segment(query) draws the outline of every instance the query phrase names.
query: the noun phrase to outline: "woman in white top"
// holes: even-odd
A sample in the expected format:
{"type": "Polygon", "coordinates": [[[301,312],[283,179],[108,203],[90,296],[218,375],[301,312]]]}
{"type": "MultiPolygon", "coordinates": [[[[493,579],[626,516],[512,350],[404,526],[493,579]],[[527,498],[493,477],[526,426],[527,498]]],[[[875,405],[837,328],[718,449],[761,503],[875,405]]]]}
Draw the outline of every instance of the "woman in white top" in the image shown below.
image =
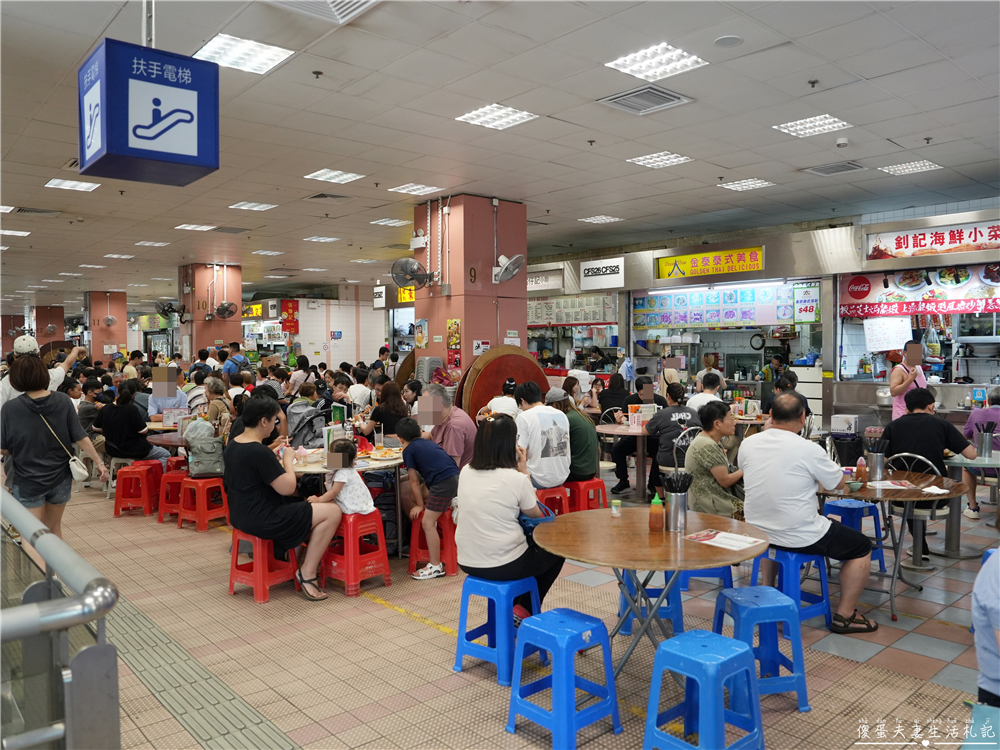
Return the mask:
{"type": "MultiPolygon", "coordinates": [[[[477,431],[472,461],[461,470],[456,501],[458,512],[456,539],[459,566],[468,575],[492,581],[512,581],[532,576],[537,580],[540,603],[560,573],[564,559],[528,543],[518,520],[520,514],[535,518],[542,516],[527,468],[525,451],[516,445],[517,429],[514,420],[505,415],[486,417],[477,431]]],[[[514,617],[523,619],[533,613],[529,595],[522,595],[515,602],[514,617]]]]}
{"type": "Polygon", "coordinates": [[[300,386],[306,382],[315,382],[317,378],[310,368],[309,361],[305,355],[297,356],[296,369],[291,375],[289,381],[289,387],[287,395],[291,398],[296,397],[300,386]]]}
{"type": "Polygon", "coordinates": [[[504,383],[502,387],[502,394],[490,400],[486,407],[489,412],[496,413],[505,414],[513,419],[521,412],[513,396],[514,391],[516,387],[516,381],[512,378],[508,378],[504,383]]]}
{"type": "Polygon", "coordinates": [[[702,378],[708,372],[712,372],[718,375],[721,381],[720,390],[725,390],[727,386],[725,378],[722,372],[716,368],[716,357],[712,354],[705,354],[702,359],[704,369],[700,370],[696,375],[696,391],[700,393],[703,389],[702,378]]]}

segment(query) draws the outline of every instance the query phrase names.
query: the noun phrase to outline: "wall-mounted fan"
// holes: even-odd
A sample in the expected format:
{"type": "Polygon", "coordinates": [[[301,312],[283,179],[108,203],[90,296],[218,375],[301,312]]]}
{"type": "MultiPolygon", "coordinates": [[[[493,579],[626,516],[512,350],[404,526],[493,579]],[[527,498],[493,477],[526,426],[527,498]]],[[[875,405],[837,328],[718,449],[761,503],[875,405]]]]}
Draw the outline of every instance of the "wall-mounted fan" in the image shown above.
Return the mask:
{"type": "MultiPolygon", "coordinates": [[[[226,301],[228,296],[228,269],[225,265],[222,267],[223,271],[224,284],[223,301],[215,307],[215,315],[223,319],[227,319],[235,315],[238,310],[238,306],[233,302],[226,301]]],[[[214,289],[213,296],[214,298],[214,289]]]]}
{"type": "Polygon", "coordinates": [[[402,258],[393,263],[391,270],[391,275],[394,283],[400,288],[411,287],[418,289],[422,288],[433,282],[434,274],[428,272],[419,262],[412,258],[402,258]]]}
{"type": "Polygon", "coordinates": [[[114,327],[117,323],[117,318],[111,314],[110,309],[110,294],[106,292],[107,304],[107,316],[104,317],[103,320],[104,325],[108,327],[114,327]]]}
{"type": "Polygon", "coordinates": [[[127,324],[133,326],[137,324],[138,320],[139,319],[135,316],[129,316],[127,319],[127,324]]]}
{"type": "Polygon", "coordinates": [[[57,326],[51,322],[51,308],[47,308],[47,318],[48,322],[45,329],[46,333],[51,334],[55,333],[57,330],[57,326]]]}
{"type": "Polygon", "coordinates": [[[168,317],[174,314],[178,314],[180,323],[185,323],[184,317],[186,309],[186,306],[182,305],[178,308],[174,307],[173,303],[163,303],[156,300],[154,307],[158,315],[165,317],[168,317]]]}
{"type": "Polygon", "coordinates": [[[501,254],[498,259],[499,266],[493,267],[493,283],[496,284],[510,280],[522,269],[525,264],[525,255],[518,254],[511,258],[501,254]]]}

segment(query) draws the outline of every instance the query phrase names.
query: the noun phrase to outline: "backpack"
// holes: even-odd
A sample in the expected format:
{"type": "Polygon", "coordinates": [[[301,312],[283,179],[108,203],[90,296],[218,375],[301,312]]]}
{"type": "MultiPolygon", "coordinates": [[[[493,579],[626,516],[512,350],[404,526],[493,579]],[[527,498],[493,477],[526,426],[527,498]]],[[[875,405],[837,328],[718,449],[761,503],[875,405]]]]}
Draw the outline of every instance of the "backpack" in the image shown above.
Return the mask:
{"type": "Polygon", "coordinates": [[[190,369],[189,374],[193,374],[195,371],[199,371],[204,372],[206,376],[210,375],[213,371],[212,367],[206,363],[198,361],[194,363],[190,369]]]}
{"type": "Polygon", "coordinates": [[[235,362],[240,373],[248,372],[255,376],[256,376],[256,370],[245,355],[234,355],[229,358],[235,362]],[[236,357],[240,357],[240,359],[236,359],[236,357]]]}
{"type": "Polygon", "coordinates": [[[223,437],[203,437],[189,439],[187,448],[188,458],[188,476],[193,478],[224,476],[223,437]]]}

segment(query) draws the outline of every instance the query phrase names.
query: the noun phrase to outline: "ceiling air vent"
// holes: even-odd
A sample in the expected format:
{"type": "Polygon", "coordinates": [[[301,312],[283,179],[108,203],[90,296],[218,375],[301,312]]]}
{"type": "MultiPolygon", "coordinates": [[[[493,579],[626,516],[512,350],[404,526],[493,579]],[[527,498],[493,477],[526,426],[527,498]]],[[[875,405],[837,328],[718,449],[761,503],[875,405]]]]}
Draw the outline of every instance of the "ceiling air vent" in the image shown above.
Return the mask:
{"type": "Polygon", "coordinates": [[[302,14],[340,25],[346,24],[377,4],[377,0],[271,0],[271,4],[302,14]]]}
{"type": "Polygon", "coordinates": [[[353,196],[349,196],[326,193],[318,193],[307,197],[304,200],[323,202],[335,204],[341,204],[355,199],[353,196]]]}
{"type": "Polygon", "coordinates": [[[242,228],[230,227],[218,227],[211,231],[222,233],[231,234],[237,234],[246,232],[251,230],[242,228]]]}
{"type": "Polygon", "coordinates": [[[20,214],[24,214],[42,217],[56,217],[62,213],[57,210],[40,209],[23,207],[19,207],[15,209],[15,213],[20,214]]]}
{"type": "Polygon", "coordinates": [[[532,220],[527,220],[527,224],[533,226],[547,226],[548,224],[549,223],[532,220]]]}
{"type": "Polygon", "coordinates": [[[634,114],[643,115],[691,102],[690,98],[654,85],[649,85],[601,99],[597,102],[634,114]]]}
{"type": "Polygon", "coordinates": [[[800,170],[802,171],[826,177],[840,174],[866,170],[869,168],[851,161],[846,161],[800,170]]]}
{"type": "Polygon", "coordinates": [[[74,170],[78,170],[79,166],[79,159],[74,157],[69,159],[62,167],[63,170],[67,170],[71,169],[74,170]]]}
{"type": "Polygon", "coordinates": [[[386,246],[388,249],[401,250],[410,250],[410,246],[407,244],[400,244],[399,243],[386,246]]]}

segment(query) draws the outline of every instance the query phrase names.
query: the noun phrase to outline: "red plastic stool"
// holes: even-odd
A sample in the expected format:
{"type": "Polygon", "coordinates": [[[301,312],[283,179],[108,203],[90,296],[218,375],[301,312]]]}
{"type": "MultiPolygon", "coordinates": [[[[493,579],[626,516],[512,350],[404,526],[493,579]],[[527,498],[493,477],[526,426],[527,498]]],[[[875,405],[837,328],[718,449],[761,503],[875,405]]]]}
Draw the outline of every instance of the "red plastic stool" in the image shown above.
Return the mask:
{"type": "Polygon", "coordinates": [[[122,510],[142,509],[145,516],[153,515],[158,503],[158,497],[152,492],[153,478],[151,467],[145,466],[128,466],[119,469],[115,493],[114,516],[119,518],[122,510]]]}
{"type": "Polygon", "coordinates": [[[139,466],[147,467],[152,470],[153,480],[152,493],[158,498],[160,494],[160,485],[164,472],[162,463],[158,460],[137,460],[132,463],[132,467],[139,466]]]}
{"type": "Polygon", "coordinates": [[[167,459],[167,471],[187,470],[187,459],[184,457],[171,457],[167,459]]]}
{"type": "Polygon", "coordinates": [[[181,471],[169,471],[163,475],[160,486],[158,523],[163,523],[165,515],[179,514],[180,506],[180,492],[183,479],[188,478],[188,471],[185,469],[181,471]]]}
{"type": "Polygon", "coordinates": [[[608,502],[606,486],[602,479],[595,477],[594,479],[578,482],[565,482],[565,487],[569,491],[571,512],[608,507],[608,502]]]}
{"type": "Polygon", "coordinates": [[[536,490],[537,501],[552,510],[557,516],[566,514],[572,511],[568,491],[565,486],[552,487],[554,488],[540,489],[536,490]]]}
{"type": "Polygon", "coordinates": [[[232,540],[231,567],[229,583],[229,594],[233,596],[236,583],[253,587],[255,603],[266,603],[269,599],[269,587],[292,580],[297,591],[300,587],[295,576],[298,567],[295,550],[288,550],[289,561],[285,562],[274,557],[273,542],[249,535],[234,529],[232,540]],[[252,560],[243,564],[238,563],[240,541],[248,541],[252,543],[252,560]]]}
{"type": "MultiPolygon", "coordinates": [[[[457,546],[455,540],[456,527],[452,519],[452,510],[450,509],[440,515],[437,521],[437,527],[440,539],[440,558],[445,567],[446,576],[456,576],[458,571],[457,554],[457,546]]],[[[429,562],[430,558],[426,540],[426,536],[422,528],[423,512],[411,525],[411,539],[408,571],[411,575],[415,573],[419,563],[429,562]]]]}
{"type": "Polygon", "coordinates": [[[344,581],[347,596],[359,596],[361,581],[382,575],[385,587],[392,584],[381,513],[377,510],[367,514],[352,514],[344,515],[329,549],[324,553],[318,574],[320,587],[324,587],[326,578],[344,581]],[[370,534],[377,534],[378,546],[363,541],[363,537],[370,534]]]}
{"type": "Polygon", "coordinates": [[[227,523],[229,518],[227,497],[223,485],[222,477],[216,477],[197,479],[187,477],[182,480],[180,492],[180,504],[178,510],[178,528],[182,527],[183,521],[195,521],[198,533],[207,531],[209,519],[225,518],[227,523]],[[223,503],[219,506],[209,506],[209,491],[216,488],[220,491],[223,503]]]}

